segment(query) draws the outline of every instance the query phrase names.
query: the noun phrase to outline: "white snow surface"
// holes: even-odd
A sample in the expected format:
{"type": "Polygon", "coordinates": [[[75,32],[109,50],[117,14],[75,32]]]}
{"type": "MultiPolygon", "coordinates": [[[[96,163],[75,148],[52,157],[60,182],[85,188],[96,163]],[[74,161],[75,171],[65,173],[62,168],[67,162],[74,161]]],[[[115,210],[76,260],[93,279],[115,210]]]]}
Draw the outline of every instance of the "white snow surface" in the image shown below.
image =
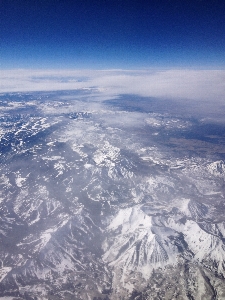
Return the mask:
{"type": "Polygon", "coordinates": [[[175,262],[177,252],[175,247],[166,244],[165,241],[167,238],[167,233],[163,231],[159,234],[153,233],[152,217],[147,215],[141,210],[141,206],[138,205],[131,208],[121,209],[107,228],[109,232],[118,232],[111,245],[111,239],[106,240],[103,246],[105,253],[103,257],[104,261],[108,262],[112,266],[116,267],[120,266],[123,271],[123,276],[125,276],[131,271],[135,271],[140,272],[145,279],[149,278],[153,268],[162,267],[166,264],[175,262]]]}
{"type": "Polygon", "coordinates": [[[1,268],[0,269],[0,283],[5,277],[12,269],[11,267],[3,267],[1,268]]]}
{"type": "Polygon", "coordinates": [[[223,161],[221,159],[220,161],[216,161],[212,163],[207,166],[209,172],[214,175],[219,176],[224,176],[225,174],[225,165],[223,161]]]}
{"type": "Polygon", "coordinates": [[[119,155],[120,151],[120,149],[112,145],[107,141],[106,140],[104,144],[105,145],[96,151],[93,158],[96,164],[99,165],[104,163],[111,166],[115,166],[115,162],[117,159],[119,155]]]}

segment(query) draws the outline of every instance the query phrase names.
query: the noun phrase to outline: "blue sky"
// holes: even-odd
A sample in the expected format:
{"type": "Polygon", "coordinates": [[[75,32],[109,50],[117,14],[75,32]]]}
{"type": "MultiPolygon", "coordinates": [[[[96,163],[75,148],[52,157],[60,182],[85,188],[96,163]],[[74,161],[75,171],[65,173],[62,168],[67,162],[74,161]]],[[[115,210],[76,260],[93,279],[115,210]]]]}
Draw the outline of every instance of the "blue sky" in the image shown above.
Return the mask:
{"type": "Polygon", "coordinates": [[[225,69],[225,1],[181,0],[151,0],[147,1],[137,0],[105,0],[93,1],[81,0],[77,1],[59,0],[0,0],[0,69],[31,68],[46,68],[75,69],[79,68],[94,69],[121,68],[125,69],[174,68],[198,68],[225,69]]]}

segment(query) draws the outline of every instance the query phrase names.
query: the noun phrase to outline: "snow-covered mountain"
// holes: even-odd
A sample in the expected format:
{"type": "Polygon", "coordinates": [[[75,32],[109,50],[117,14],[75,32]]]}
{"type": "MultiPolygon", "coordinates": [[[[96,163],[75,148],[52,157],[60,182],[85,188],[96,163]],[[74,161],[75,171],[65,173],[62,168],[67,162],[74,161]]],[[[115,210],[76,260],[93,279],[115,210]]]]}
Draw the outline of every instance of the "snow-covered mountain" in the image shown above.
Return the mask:
{"type": "Polygon", "coordinates": [[[71,100],[71,96],[65,95],[46,94],[30,95],[14,94],[15,102],[19,96],[19,106],[2,107],[1,123],[0,172],[0,298],[14,300],[29,299],[88,299],[225,299],[225,278],[224,159],[221,151],[212,155],[212,144],[201,144],[193,148],[193,139],[184,138],[193,128],[192,120],[187,120],[177,116],[131,111],[120,111],[106,103],[92,103],[81,100],[71,100]],[[181,145],[176,141],[181,139],[181,145]]]}

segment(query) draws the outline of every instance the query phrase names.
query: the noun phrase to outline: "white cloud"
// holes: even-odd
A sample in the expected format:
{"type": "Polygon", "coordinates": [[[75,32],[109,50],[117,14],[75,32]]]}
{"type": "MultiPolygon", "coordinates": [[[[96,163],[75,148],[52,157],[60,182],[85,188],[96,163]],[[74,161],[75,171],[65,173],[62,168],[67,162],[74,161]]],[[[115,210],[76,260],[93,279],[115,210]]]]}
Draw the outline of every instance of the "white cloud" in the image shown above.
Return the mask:
{"type": "Polygon", "coordinates": [[[121,94],[136,94],[141,96],[180,99],[208,100],[220,103],[224,103],[225,99],[225,70],[174,70],[148,71],[104,70],[2,70],[0,73],[0,93],[11,92],[45,91],[62,90],[69,90],[91,88],[96,87],[100,98],[104,97],[109,98],[121,94]]]}

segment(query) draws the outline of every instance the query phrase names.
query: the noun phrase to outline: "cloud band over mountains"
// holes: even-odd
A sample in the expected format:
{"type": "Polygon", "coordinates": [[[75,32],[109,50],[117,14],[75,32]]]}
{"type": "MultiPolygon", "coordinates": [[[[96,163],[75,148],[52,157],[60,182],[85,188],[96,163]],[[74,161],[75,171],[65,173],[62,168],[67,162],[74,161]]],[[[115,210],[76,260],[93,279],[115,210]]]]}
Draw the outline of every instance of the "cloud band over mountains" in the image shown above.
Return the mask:
{"type": "Polygon", "coordinates": [[[15,92],[52,91],[84,89],[96,89],[100,97],[105,99],[114,97],[123,94],[134,94],[145,97],[167,98],[174,99],[183,99],[209,101],[221,104],[225,103],[225,70],[161,70],[157,71],[153,70],[143,70],[139,71],[135,70],[2,70],[0,73],[0,93],[15,92]]]}

